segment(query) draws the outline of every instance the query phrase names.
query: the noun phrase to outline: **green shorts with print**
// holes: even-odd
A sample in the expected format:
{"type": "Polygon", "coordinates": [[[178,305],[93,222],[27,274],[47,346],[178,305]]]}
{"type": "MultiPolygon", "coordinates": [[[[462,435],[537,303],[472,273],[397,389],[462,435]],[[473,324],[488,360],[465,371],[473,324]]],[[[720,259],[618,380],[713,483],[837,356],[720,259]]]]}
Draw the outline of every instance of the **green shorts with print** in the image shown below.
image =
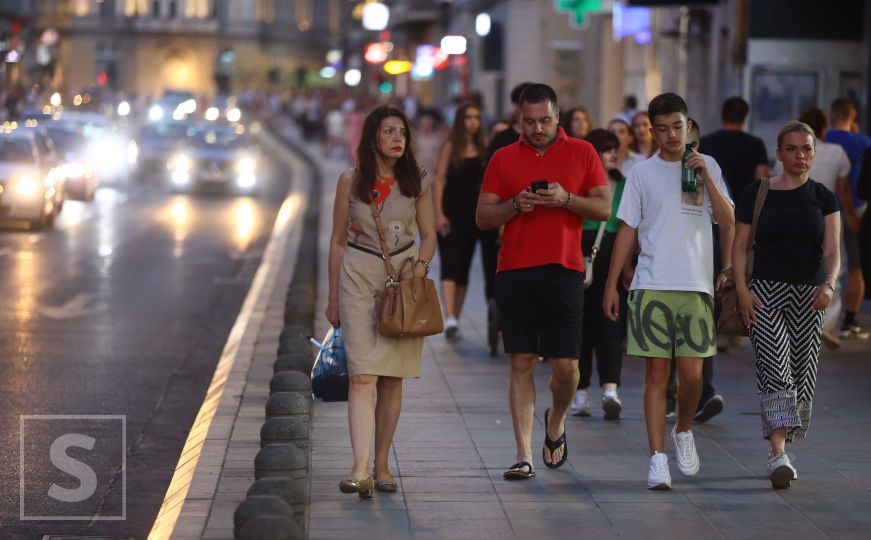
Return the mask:
{"type": "Polygon", "coordinates": [[[679,357],[702,358],[713,356],[716,352],[716,330],[714,322],[714,302],[712,297],[706,293],[691,291],[671,291],[640,289],[630,291],[628,298],[628,342],[627,353],[635,356],[664,358],[679,357]]]}

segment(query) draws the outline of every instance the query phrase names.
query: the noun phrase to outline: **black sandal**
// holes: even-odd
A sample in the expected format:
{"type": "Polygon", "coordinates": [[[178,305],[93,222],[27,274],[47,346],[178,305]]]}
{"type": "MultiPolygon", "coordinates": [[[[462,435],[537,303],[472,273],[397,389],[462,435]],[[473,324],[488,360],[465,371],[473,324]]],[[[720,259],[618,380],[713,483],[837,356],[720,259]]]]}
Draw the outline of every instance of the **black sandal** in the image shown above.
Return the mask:
{"type": "Polygon", "coordinates": [[[507,480],[523,480],[531,478],[535,476],[535,472],[532,466],[529,462],[523,461],[515,464],[503,473],[503,478],[507,480]]]}
{"type": "Polygon", "coordinates": [[[556,463],[549,463],[545,460],[544,447],[542,450],[542,458],[545,466],[551,469],[555,469],[561,467],[566,462],[568,454],[566,434],[564,430],[561,436],[555,441],[551,440],[547,434],[548,424],[548,416],[551,409],[547,409],[544,414],[545,436],[544,446],[548,449],[551,454],[551,459],[553,456],[553,452],[563,446],[564,448],[562,458],[556,463]]]}

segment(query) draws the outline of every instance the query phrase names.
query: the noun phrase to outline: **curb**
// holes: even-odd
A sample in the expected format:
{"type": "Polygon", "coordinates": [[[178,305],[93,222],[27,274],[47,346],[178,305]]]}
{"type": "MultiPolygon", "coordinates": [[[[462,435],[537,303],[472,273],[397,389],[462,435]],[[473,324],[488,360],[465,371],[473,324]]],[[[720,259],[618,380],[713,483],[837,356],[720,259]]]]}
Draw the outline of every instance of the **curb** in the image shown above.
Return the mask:
{"type": "MultiPolygon", "coordinates": [[[[317,185],[293,177],[288,194],[279,211],[261,262],[239,314],[228,338],[202,405],[191,428],[163,502],[148,537],[152,540],[171,538],[201,538],[211,521],[215,517],[216,498],[225,468],[232,452],[231,441],[247,441],[248,433],[237,433],[235,423],[246,411],[244,404],[249,398],[249,387],[260,385],[255,354],[261,340],[267,338],[275,324],[274,296],[287,283],[292,282],[294,269],[287,264],[293,253],[297,253],[303,240],[303,224],[310,220],[309,192],[317,185]]],[[[302,162],[297,152],[289,149],[264,130],[257,137],[264,146],[271,147],[288,162],[302,162]]],[[[232,528],[226,537],[233,538],[232,528]]]]}

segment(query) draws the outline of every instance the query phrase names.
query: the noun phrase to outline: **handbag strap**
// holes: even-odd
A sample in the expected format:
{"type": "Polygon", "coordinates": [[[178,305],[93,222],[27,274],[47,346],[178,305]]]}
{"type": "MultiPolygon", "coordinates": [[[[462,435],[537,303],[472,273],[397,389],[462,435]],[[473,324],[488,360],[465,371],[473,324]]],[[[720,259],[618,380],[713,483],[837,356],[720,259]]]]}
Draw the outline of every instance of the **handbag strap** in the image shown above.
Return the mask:
{"type": "Polygon", "coordinates": [[[595,259],[600,248],[601,243],[604,235],[607,222],[605,221],[601,221],[599,226],[596,238],[590,254],[591,261],[595,259]]]}
{"type": "Polygon", "coordinates": [[[386,236],[381,219],[381,217],[376,204],[373,202],[369,204],[375,223],[382,253],[383,261],[384,259],[389,282],[398,282],[394,268],[393,268],[387,243],[386,236]]]}
{"type": "MultiPolygon", "coordinates": [[[[759,190],[757,191],[754,208],[752,221],[747,246],[747,253],[750,254],[755,248],[755,236],[762,207],[769,189],[770,181],[769,179],[761,179],[759,190]]],[[[749,276],[752,271],[752,262],[748,256],[748,261],[750,261],[746,270],[746,274],[749,276]]]]}

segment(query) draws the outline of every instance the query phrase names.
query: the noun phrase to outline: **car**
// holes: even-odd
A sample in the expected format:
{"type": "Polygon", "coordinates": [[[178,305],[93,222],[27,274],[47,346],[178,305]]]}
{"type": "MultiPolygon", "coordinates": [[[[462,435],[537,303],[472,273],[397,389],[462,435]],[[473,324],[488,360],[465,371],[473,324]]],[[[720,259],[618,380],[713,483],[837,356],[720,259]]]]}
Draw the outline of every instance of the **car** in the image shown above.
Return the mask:
{"type": "Polygon", "coordinates": [[[169,121],[144,125],[137,135],[139,171],[141,177],[150,174],[158,173],[163,175],[166,171],[169,159],[172,154],[183,142],[189,129],[193,126],[193,123],[185,121],[169,121]]]}
{"type": "Polygon", "coordinates": [[[168,171],[170,185],[174,191],[218,191],[235,194],[252,195],[257,192],[259,180],[258,152],[250,143],[244,127],[240,125],[218,124],[196,124],[188,130],[184,145],[171,158],[168,171]]]}
{"type": "Polygon", "coordinates": [[[195,94],[189,91],[173,90],[167,90],[161,96],[148,110],[148,120],[152,122],[156,122],[172,120],[178,121],[187,119],[196,112],[197,106],[197,102],[195,94]]]}
{"type": "Polygon", "coordinates": [[[25,130],[0,131],[0,219],[7,221],[25,221],[34,229],[38,230],[52,225],[63,205],[63,181],[58,176],[50,157],[42,152],[33,133],[25,130]]]}
{"type": "Polygon", "coordinates": [[[65,123],[79,126],[88,145],[86,159],[93,172],[103,185],[110,184],[120,185],[126,183],[128,179],[137,174],[139,148],[135,140],[124,131],[115,127],[104,114],[90,112],[65,112],[59,120],[65,123]]]}
{"type": "Polygon", "coordinates": [[[74,123],[61,121],[54,121],[44,126],[54,144],[55,150],[61,158],[61,163],[58,169],[58,174],[64,181],[64,188],[67,198],[85,201],[93,200],[100,183],[89,162],[88,145],[82,127],[74,123]]]}

